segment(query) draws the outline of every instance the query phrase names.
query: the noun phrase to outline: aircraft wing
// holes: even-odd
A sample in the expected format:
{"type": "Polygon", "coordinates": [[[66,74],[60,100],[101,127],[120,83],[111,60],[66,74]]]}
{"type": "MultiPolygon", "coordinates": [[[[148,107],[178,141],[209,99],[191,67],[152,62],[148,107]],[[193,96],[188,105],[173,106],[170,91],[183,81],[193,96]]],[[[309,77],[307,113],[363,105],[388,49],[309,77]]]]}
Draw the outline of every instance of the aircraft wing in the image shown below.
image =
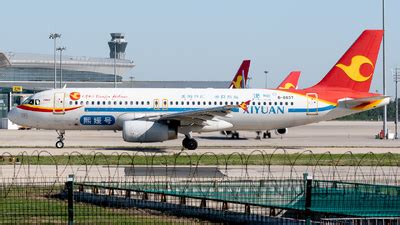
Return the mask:
{"type": "Polygon", "coordinates": [[[239,107],[241,106],[233,105],[228,105],[226,106],[216,107],[201,109],[196,109],[190,110],[183,112],[171,113],[167,113],[159,115],[147,116],[136,118],[134,119],[137,120],[149,120],[153,121],[166,120],[172,120],[187,121],[195,123],[199,122],[200,123],[204,121],[213,119],[216,116],[227,116],[234,109],[239,107]]]}
{"type": "Polygon", "coordinates": [[[373,96],[375,97],[360,98],[354,99],[348,98],[340,99],[338,102],[338,107],[350,109],[356,109],[362,107],[362,108],[366,107],[371,106],[376,103],[378,103],[388,97],[389,96],[373,96]]]}

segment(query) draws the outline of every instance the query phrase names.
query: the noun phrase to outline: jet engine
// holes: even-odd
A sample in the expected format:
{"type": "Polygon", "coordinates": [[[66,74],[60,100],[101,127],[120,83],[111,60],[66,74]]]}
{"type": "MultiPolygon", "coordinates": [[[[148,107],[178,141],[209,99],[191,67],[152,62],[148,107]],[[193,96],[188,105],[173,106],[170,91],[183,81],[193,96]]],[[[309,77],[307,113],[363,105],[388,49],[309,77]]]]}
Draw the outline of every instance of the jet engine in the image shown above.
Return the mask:
{"type": "Polygon", "coordinates": [[[276,135],[283,135],[288,133],[288,128],[279,128],[281,129],[276,129],[275,131],[276,135]]]}
{"type": "Polygon", "coordinates": [[[123,124],[123,137],[124,141],[129,142],[160,142],[177,138],[177,128],[171,127],[167,124],[157,122],[136,120],[134,121],[125,121],[123,124]]]}

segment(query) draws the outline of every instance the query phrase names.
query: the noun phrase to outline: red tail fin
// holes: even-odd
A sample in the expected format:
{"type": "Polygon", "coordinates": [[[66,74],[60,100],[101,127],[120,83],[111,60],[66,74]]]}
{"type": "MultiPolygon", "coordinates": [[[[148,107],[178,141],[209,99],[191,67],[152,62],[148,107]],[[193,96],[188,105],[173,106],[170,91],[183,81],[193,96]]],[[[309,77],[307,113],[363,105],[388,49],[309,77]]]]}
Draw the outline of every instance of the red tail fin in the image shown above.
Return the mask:
{"type": "Polygon", "coordinates": [[[243,61],[240,67],[232,81],[229,87],[230,88],[236,89],[245,88],[247,83],[248,75],[250,64],[250,60],[243,60],[243,61]]]}
{"type": "Polygon", "coordinates": [[[282,82],[278,87],[278,89],[296,89],[297,87],[298,82],[300,75],[301,72],[299,71],[292,71],[282,82]]]}
{"type": "Polygon", "coordinates": [[[369,91],[374,71],[379,50],[383,35],[383,30],[365,30],[347,51],[339,60],[322,80],[311,88],[346,88],[361,92],[367,92],[369,91]]]}

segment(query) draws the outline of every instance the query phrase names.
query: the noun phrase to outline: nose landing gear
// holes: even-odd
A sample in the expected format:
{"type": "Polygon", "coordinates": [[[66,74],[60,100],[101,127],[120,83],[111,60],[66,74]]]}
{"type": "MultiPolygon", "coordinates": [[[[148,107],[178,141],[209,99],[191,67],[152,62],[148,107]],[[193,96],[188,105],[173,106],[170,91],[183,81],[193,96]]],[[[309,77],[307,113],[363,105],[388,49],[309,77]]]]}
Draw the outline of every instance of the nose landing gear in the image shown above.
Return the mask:
{"type": "Polygon", "coordinates": [[[55,145],[57,149],[58,148],[62,148],[64,147],[64,143],[63,141],[65,140],[64,135],[65,135],[65,131],[63,130],[56,130],[56,131],[58,135],[57,140],[58,138],[58,140],[55,145]]]}

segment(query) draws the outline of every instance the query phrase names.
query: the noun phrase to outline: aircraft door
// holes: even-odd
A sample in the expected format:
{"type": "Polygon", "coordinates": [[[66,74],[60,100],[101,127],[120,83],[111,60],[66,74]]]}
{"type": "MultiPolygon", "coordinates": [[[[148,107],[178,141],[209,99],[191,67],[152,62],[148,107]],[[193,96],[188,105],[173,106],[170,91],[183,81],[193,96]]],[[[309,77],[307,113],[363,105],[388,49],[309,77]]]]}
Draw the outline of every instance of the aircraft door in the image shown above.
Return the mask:
{"type": "Polygon", "coordinates": [[[167,99],[163,99],[162,102],[162,110],[168,110],[168,100],[167,99]]]}
{"type": "Polygon", "coordinates": [[[58,92],[54,93],[54,101],[53,110],[53,114],[65,114],[65,93],[63,92],[58,92]]]}
{"type": "Polygon", "coordinates": [[[308,93],[306,94],[307,102],[307,107],[306,114],[309,115],[318,115],[318,94],[316,93],[308,93]]]}

